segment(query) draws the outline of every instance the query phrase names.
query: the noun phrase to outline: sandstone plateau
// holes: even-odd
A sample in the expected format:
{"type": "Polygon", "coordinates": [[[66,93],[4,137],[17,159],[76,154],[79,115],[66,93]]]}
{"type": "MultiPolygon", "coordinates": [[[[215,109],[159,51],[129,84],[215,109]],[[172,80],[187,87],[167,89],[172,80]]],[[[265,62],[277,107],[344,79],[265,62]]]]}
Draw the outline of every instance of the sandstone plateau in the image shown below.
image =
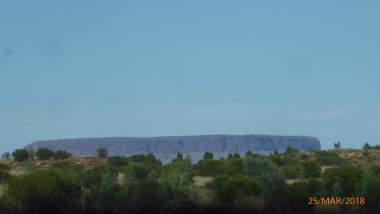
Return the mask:
{"type": "Polygon", "coordinates": [[[289,146],[303,151],[308,150],[320,150],[321,147],[318,139],[314,137],[300,136],[285,136],[263,135],[202,135],[200,136],[182,136],[160,137],[120,137],[98,138],[67,139],[55,140],[46,140],[36,141],[26,146],[25,149],[36,151],[40,148],[48,148],[54,151],[59,150],[64,150],[76,156],[92,156],[96,155],[96,150],[101,147],[107,149],[110,156],[128,156],[136,154],[142,154],[153,153],[165,163],[171,160],[179,151],[183,154],[190,154],[193,161],[199,160],[205,152],[213,152],[215,158],[228,155],[228,153],[238,153],[243,155],[249,150],[257,153],[268,154],[276,149],[281,153],[289,146]]]}

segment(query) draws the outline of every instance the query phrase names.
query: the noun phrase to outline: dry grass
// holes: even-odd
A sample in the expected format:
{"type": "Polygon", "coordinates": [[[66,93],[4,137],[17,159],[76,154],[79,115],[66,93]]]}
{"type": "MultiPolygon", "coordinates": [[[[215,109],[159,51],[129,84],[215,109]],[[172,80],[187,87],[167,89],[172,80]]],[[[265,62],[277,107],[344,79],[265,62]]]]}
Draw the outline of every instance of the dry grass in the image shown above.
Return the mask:
{"type": "Polygon", "coordinates": [[[204,187],[205,185],[213,180],[213,178],[211,177],[196,176],[192,179],[194,179],[194,183],[196,187],[204,187]]]}
{"type": "Polygon", "coordinates": [[[302,179],[287,179],[286,182],[289,186],[290,185],[297,182],[302,181],[302,179]]]}
{"type": "Polygon", "coordinates": [[[325,171],[325,170],[336,167],[334,166],[321,166],[322,172],[323,174],[325,171]]]}
{"type": "Polygon", "coordinates": [[[15,176],[19,176],[24,175],[28,173],[28,170],[24,169],[12,169],[8,172],[12,175],[15,176]]]}
{"type": "Polygon", "coordinates": [[[120,184],[118,185],[123,185],[125,181],[124,174],[125,173],[118,173],[117,180],[116,178],[116,183],[120,184]]]}
{"type": "Polygon", "coordinates": [[[208,205],[213,203],[214,198],[214,194],[213,190],[210,189],[205,187],[207,183],[211,182],[214,179],[211,177],[196,176],[192,179],[194,179],[194,185],[191,187],[190,192],[191,198],[200,204],[206,204],[208,205]]]}

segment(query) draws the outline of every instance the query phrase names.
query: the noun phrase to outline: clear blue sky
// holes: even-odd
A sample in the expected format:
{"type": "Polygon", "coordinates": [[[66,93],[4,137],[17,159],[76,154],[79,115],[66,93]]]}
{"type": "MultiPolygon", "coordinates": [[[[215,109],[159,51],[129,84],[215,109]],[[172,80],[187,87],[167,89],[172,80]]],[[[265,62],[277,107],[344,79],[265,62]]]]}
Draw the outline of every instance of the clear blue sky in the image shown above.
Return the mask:
{"type": "Polygon", "coordinates": [[[205,1],[131,1],[99,0],[31,1],[1,0],[0,5],[0,153],[12,151],[36,140],[91,137],[192,135],[205,134],[252,134],[307,135],[318,137],[324,149],[332,148],[334,142],[340,141],[343,147],[361,148],[364,143],[380,144],[380,12],[379,1],[205,1]]]}

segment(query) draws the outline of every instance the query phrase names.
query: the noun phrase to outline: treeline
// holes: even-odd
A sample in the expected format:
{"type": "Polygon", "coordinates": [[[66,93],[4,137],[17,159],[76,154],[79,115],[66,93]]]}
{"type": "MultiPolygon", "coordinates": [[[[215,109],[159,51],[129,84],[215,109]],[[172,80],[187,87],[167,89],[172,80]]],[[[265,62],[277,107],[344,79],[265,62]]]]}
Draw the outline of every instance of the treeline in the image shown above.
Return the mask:
{"type": "MultiPolygon", "coordinates": [[[[4,213],[286,213],[325,212],[327,206],[317,206],[309,204],[309,197],[347,197],[364,198],[365,203],[357,205],[336,205],[334,209],[342,212],[353,213],[375,213],[380,211],[380,164],[369,164],[362,166],[352,165],[340,157],[336,151],[318,151],[302,153],[295,149],[289,148],[280,155],[276,150],[268,156],[258,155],[249,151],[243,156],[236,154],[229,154],[226,158],[214,159],[212,153],[206,152],[198,163],[192,164],[190,156],[179,153],[171,163],[164,165],[153,154],[137,155],[126,157],[108,157],[105,149],[98,149],[98,158],[107,158],[106,163],[90,170],[69,160],[54,161],[47,170],[33,170],[22,176],[13,176],[9,175],[10,165],[0,164],[1,180],[6,189],[0,200],[0,210],[4,213]],[[195,182],[195,178],[210,178],[203,187],[195,182]],[[205,202],[205,192],[209,193],[209,200],[205,202]]],[[[52,160],[57,152],[52,153],[47,148],[36,152],[36,159],[48,158],[52,160]]]]}

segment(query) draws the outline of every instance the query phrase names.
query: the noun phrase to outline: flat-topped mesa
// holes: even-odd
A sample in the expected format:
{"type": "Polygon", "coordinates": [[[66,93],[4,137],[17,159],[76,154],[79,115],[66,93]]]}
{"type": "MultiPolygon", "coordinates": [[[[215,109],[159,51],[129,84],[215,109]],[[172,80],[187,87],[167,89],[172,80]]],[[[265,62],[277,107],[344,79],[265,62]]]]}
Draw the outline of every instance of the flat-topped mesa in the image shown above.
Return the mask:
{"type": "Polygon", "coordinates": [[[171,159],[179,152],[183,154],[190,154],[193,161],[201,158],[204,152],[212,152],[216,158],[227,155],[229,153],[234,153],[245,154],[249,149],[255,153],[268,153],[273,152],[276,148],[279,152],[283,152],[289,146],[302,151],[309,150],[320,150],[321,147],[318,139],[314,137],[300,136],[285,136],[263,135],[204,135],[200,136],[185,136],[163,137],[121,137],[99,138],[68,139],[56,140],[48,140],[36,141],[24,147],[27,149],[36,151],[40,148],[48,148],[54,151],[59,150],[64,150],[76,156],[92,156],[96,155],[96,150],[101,147],[107,149],[109,156],[128,156],[136,154],[143,154],[152,153],[165,162],[167,158],[171,159]]]}

